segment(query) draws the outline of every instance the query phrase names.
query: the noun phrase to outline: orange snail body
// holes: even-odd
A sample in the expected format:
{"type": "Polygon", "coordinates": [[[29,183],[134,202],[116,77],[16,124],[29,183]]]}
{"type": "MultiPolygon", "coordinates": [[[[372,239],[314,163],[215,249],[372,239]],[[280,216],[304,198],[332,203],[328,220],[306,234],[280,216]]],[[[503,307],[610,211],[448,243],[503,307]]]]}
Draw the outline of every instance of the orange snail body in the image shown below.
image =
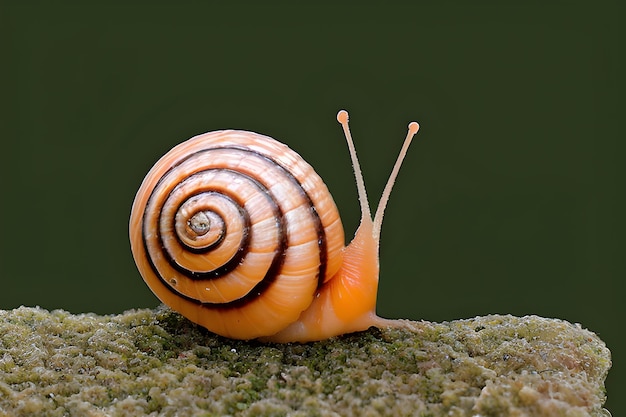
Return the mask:
{"type": "Polygon", "coordinates": [[[228,130],[211,132],[194,137],[176,146],[159,160],[146,176],[134,200],[129,227],[132,254],[143,279],[161,301],[190,320],[217,334],[236,339],[261,339],[276,342],[321,340],[338,335],[393,323],[376,315],[375,310],[378,281],[378,246],[383,212],[392,186],[411,139],[418,130],[418,124],[413,122],[373,220],[349,130],[347,112],[341,111],[337,116],[345,132],[354,166],[362,212],[361,223],[352,242],[344,248],[344,233],[338,211],[326,186],[310,165],[285,145],[269,137],[246,131],[228,130]]]}

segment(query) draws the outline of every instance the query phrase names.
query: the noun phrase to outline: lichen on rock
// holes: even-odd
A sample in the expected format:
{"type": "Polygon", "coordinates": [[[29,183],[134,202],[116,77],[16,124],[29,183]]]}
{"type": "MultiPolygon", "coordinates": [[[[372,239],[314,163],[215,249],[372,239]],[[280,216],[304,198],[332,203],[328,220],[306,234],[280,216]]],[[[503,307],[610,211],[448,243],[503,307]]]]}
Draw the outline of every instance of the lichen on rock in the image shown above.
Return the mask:
{"type": "Polygon", "coordinates": [[[442,323],[404,321],[403,328],[375,329],[308,344],[265,344],[255,341],[234,341],[217,336],[195,325],[166,308],[135,310],[119,315],[72,314],[61,310],[22,307],[0,313],[0,416],[293,416],[588,416],[597,417],[609,415],[602,407],[605,399],[604,381],[611,364],[609,350],[594,333],[564,321],[538,317],[488,316],[442,323]]]}

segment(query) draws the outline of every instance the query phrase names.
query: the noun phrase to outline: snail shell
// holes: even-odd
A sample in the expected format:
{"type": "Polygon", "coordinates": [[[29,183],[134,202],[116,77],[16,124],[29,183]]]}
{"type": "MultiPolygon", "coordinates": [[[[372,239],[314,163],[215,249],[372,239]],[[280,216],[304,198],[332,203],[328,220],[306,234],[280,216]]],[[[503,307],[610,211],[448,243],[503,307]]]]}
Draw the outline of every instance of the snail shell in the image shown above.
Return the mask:
{"type": "Polygon", "coordinates": [[[354,164],[362,209],[361,224],[352,243],[345,248],[343,227],[334,201],[323,181],[297,153],[270,137],[247,131],[229,130],[210,132],[192,138],[176,146],[159,160],[147,174],[134,200],[129,227],[132,254],[143,279],[161,301],[192,321],[218,334],[235,339],[261,338],[277,342],[318,340],[391,322],[375,315],[375,308],[378,279],[378,243],[383,210],[402,158],[418,126],[412,122],[403,149],[381,200],[376,217],[372,220],[347,123],[347,112],[341,111],[338,116],[347,138],[354,164]]]}

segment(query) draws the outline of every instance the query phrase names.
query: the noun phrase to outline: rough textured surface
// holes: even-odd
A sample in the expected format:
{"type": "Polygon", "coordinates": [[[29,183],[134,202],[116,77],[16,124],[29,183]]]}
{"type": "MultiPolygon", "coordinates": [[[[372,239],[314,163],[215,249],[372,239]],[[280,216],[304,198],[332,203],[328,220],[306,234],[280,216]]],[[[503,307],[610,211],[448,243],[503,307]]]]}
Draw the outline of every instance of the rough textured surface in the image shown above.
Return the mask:
{"type": "Polygon", "coordinates": [[[595,334],[567,322],[536,317],[489,316],[443,323],[403,321],[405,329],[371,330],[316,343],[279,345],[227,340],[204,331],[167,309],[129,311],[117,316],[73,315],[67,312],[24,307],[10,311],[0,311],[0,416],[137,416],[141,415],[186,416],[313,416],[318,415],[341,416],[605,416],[610,414],[601,407],[604,401],[604,380],[611,364],[609,351],[595,334]]]}

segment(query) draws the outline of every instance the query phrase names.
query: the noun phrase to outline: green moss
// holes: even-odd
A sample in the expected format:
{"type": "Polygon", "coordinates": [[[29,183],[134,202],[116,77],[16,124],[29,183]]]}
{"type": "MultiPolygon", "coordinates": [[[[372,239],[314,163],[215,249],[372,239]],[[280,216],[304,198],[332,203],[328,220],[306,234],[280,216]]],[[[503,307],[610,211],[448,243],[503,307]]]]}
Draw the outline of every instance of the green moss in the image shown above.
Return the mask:
{"type": "Polygon", "coordinates": [[[610,352],[595,334],[563,321],[534,317],[490,316],[444,323],[404,322],[402,328],[371,330],[310,344],[262,344],[256,341],[237,341],[219,337],[195,325],[166,308],[131,311],[115,316],[73,315],[66,312],[24,307],[10,311],[0,311],[0,416],[62,416],[66,415],[97,416],[175,415],[202,416],[445,416],[603,416],[604,380],[611,365],[610,352]]]}

